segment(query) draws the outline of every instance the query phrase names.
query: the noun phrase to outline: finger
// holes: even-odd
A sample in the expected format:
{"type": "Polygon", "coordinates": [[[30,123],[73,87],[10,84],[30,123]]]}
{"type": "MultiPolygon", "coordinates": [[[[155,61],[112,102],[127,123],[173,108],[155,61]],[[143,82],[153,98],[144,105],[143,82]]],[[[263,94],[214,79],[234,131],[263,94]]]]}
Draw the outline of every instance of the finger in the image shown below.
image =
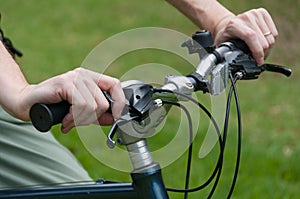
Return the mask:
{"type": "MultiPolygon", "coordinates": [[[[274,30],[276,35],[277,31],[274,23],[271,17],[267,11],[265,9],[261,8],[262,9],[257,9],[257,23],[260,29],[262,34],[263,34],[263,38],[267,41],[267,44],[263,42],[262,45],[262,46],[264,50],[264,58],[265,60],[268,56],[272,46],[275,44],[275,38],[273,34],[274,30]],[[274,29],[275,27],[275,31],[274,29]]],[[[259,36],[261,36],[260,33],[259,36]]]]}
{"type": "MultiPolygon", "coordinates": [[[[69,101],[70,105],[71,104],[68,114],[63,118],[62,123],[62,132],[67,132],[77,125],[78,125],[79,121],[78,120],[79,120],[76,115],[82,115],[80,114],[84,111],[82,110],[80,110],[80,106],[75,106],[71,100],[71,102],[69,101]],[[75,109],[75,114],[74,112],[75,109]],[[75,122],[76,119],[77,121],[75,122]]],[[[78,97],[78,94],[77,95],[78,97]]]]}
{"type": "Polygon", "coordinates": [[[73,89],[67,91],[68,101],[71,105],[69,113],[65,116],[62,122],[63,127],[69,129],[80,125],[89,124],[97,120],[97,118],[94,113],[92,106],[88,106],[90,105],[88,104],[93,102],[88,102],[90,97],[89,98],[90,93],[86,91],[88,90],[84,84],[81,79],[77,79],[75,85],[73,85],[73,89]]]}
{"type": "Polygon", "coordinates": [[[265,59],[269,56],[269,55],[271,51],[272,47],[270,46],[268,50],[265,51],[265,57],[264,55],[265,59]]]}
{"type": "Polygon", "coordinates": [[[268,41],[265,38],[258,24],[256,23],[260,20],[256,18],[258,17],[257,16],[253,17],[253,15],[256,15],[256,11],[252,9],[252,11],[238,15],[239,21],[240,19],[240,23],[239,25],[235,27],[236,31],[236,36],[245,41],[252,53],[252,55],[255,60],[259,65],[263,64],[264,60],[264,49],[269,47],[268,41]]]}
{"type": "MultiPolygon", "coordinates": [[[[107,91],[111,94],[113,101],[114,99],[114,104],[112,108],[112,110],[114,117],[118,118],[121,116],[122,110],[125,104],[125,97],[121,86],[120,81],[114,78],[101,74],[91,71],[87,70],[80,68],[82,69],[78,69],[81,73],[86,75],[93,79],[94,81],[100,89],[107,91]]],[[[101,93],[99,95],[104,97],[101,93]]],[[[107,100],[104,101],[108,104],[107,100]]]]}
{"type": "Polygon", "coordinates": [[[260,39],[264,54],[263,57],[264,61],[268,56],[270,49],[275,42],[275,40],[271,32],[267,26],[267,25],[264,21],[263,17],[261,15],[261,19],[260,17],[258,24],[261,30],[262,35],[260,34],[259,33],[259,37],[263,37],[260,39]]]}
{"type": "Polygon", "coordinates": [[[120,117],[125,104],[125,96],[122,89],[120,82],[116,79],[105,75],[101,75],[98,80],[98,85],[100,88],[109,92],[111,96],[114,101],[112,109],[113,116],[117,118],[119,118],[120,117]]]}
{"type": "Polygon", "coordinates": [[[265,23],[268,28],[268,29],[271,34],[264,35],[267,40],[269,44],[269,49],[265,51],[266,56],[264,57],[267,57],[270,51],[271,47],[275,44],[275,40],[278,35],[278,32],[276,27],[270,15],[265,9],[261,8],[260,10],[262,14],[262,18],[263,18],[265,23]]]}
{"type": "Polygon", "coordinates": [[[249,48],[251,52],[253,57],[258,64],[263,64],[264,60],[264,53],[262,45],[260,40],[256,33],[256,29],[258,29],[258,27],[252,27],[254,26],[245,22],[249,22],[250,19],[246,16],[238,16],[238,18],[233,21],[231,25],[227,28],[226,32],[230,35],[226,37],[230,37],[238,38],[242,39],[246,43],[249,48]]]}
{"type": "Polygon", "coordinates": [[[255,61],[256,61],[258,65],[260,65],[264,63],[264,50],[258,38],[253,36],[251,37],[245,38],[243,39],[249,48],[255,61]]]}
{"type": "Polygon", "coordinates": [[[112,108],[112,112],[114,117],[119,118],[120,118],[125,105],[125,96],[121,87],[119,86],[112,87],[114,88],[110,91],[112,98],[114,101],[112,108]]]}
{"type": "MultiPolygon", "coordinates": [[[[268,45],[264,44],[263,43],[263,47],[265,52],[266,53],[271,46],[275,43],[275,39],[273,35],[272,28],[267,22],[264,16],[264,14],[263,12],[259,12],[258,14],[257,12],[257,23],[260,29],[263,36],[263,38],[261,38],[266,40],[268,45]]],[[[263,8],[262,10],[264,10],[263,8]]]]}
{"type": "Polygon", "coordinates": [[[94,81],[90,81],[90,79],[87,79],[85,82],[85,84],[91,94],[92,99],[89,99],[93,101],[95,107],[93,109],[94,112],[96,117],[95,119],[97,119],[94,121],[98,121],[98,119],[103,113],[107,111],[109,107],[109,103],[106,99],[102,91],[99,87],[94,81]]]}
{"type": "Polygon", "coordinates": [[[80,78],[76,80],[73,98],[73,113],[75,124],[76,126],[88,124],[92,123],[97,120],[96,109],[97,109],[97,105],[95,101],[92,93],[87,85],[85,81],[80,78]]]}
{"type": "Polygon", "coordinates": [[[271,16],[268,11],[263,8],[260,8],[259,11],[261,12],[266,24],[267,24],[268,27],[270,31],[275,38],[278,36],[278,31],[274,22],[271,16]]]}
{"type": "Polygon", "coordinates": [[[63,118],[62,123],[61,130],[63,133],[67,133],[68,132],[74,127],[75,127],[75,123],[73,118],[73,114],[72,107],[70,107],[69,113],[63,118]]]}
{"type": "Polygon", "coordinates": [[[268,49],[269,45],[269,44],[266,38],[265,39],[264,33],[268,33],[269,31],[269,29],[263,18],[261,14],[258,10],[251,10],[251,11],[242,15],[241,14],[242,21],[243,19],[246,24],[246,25],[252,29],[256,35],[263,49],[268,49]]]}

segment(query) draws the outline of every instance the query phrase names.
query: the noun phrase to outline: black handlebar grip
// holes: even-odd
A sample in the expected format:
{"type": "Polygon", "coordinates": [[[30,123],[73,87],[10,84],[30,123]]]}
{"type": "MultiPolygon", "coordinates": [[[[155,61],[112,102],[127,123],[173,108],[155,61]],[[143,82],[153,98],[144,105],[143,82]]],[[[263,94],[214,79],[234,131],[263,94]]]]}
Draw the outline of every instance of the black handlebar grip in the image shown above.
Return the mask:
{"type": "Polygon", "coordinates": [[[30,110],[30,116],[33,126],[38,130],[42,132],[46,132],[50,130],[53,125],[57,124],[62,122],[62,120],[69,111],[70,105],[67,101],[62,101],[62,102],[54,104],[47,104],[49,105],[38,103],[33,105],[30,110]]]}
{"type": "MultiPolygon", "coordinates": [[[[61,123],[66,114],[68,113],[71,105],[67,101],[63,101],[55,104],[46,104],[38,103],[33,105],[30,110],[30,116],[33,126],[38,130],[42,132],[46,132],[50,130],[52,126],[61,123]]],[[[103,93],[106,99],[110,104],[109,108],[106,112],[112,113],[111,108],[113,103],[113,99],[112,98],[108,92],[104,91],[103,93]]]]}
{"type": "Polygon", "coordinates": [[[251,54],[251,52],[249,48],[245,42],[243,40],[239,39],[232,39],[228,41],[233,44],[235,47],[236,48],[241,50],[245,53],[247,54],[251,54]]]}

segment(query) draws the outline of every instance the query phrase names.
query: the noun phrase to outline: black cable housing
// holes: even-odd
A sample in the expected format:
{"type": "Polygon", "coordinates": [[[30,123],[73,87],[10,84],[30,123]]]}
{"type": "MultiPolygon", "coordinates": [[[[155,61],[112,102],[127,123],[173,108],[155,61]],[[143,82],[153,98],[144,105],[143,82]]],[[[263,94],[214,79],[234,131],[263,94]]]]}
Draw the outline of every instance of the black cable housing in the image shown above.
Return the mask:
{"type": "Polygon", "coordinates": [[[240,162],[241,152],[242,134],[242,125],[241,112],[239,100],[236,87],[235,84],[238,79],[239,79],[237,75],[233,80],[232,74],[230,73],[229,75],[232,85],[231,87],[233,91],[235,100],[236,108],[237,112],[238,128],[238,133],[237,152],[235,168],[234,174],[230,190],[227,196],[228,199],[230,198],[233,192],[236,182],[238,174],[240,162]]]}
{"type": "MultiPolygon", "coordinates": [[[[163,99],[163,104],[169,104],[174,105],[182,109],[185,113],[187,117],[189,129],[189,144],[188,153],[187,166],[186,173],[185,186],[185,190],[188,190],[189,186],[191,169],[192,156],[193,146],[193,130],[192,119],[190,114],[187,108],[181,104],[180,103],[164,100],[163,99]]],[[[188,191],[187,191],[185,192],[184,193],[184,199],[188,199],[188,191]]]]}
{"type": "MultiPolygon", "coordinates": [[[[162,93],[162,92],[173,93],[180,96],[184,97],[191,101],[202,109],[210,119],[212,122],[216,130],[220,147],[220,152],[216,166],[213,172],[206,182],[199,186],[191,189],[183,189],[167,188],[166,187],[167,191],[178,192],[184,193],[189,192],[195,192],[200,190],[206,187],[212,182],[216,175],[219,176],[220,167],[221,167],[223,160],[223,142],[219,128],[215,119],[214,118],[205,106],[204,106],[199,102],[193,98],[185,95],[181,93],[164,89],[153,88],[153,92],[157,92],[162,93]]],[[[219,178],[218,176],[217,180],[219,178]]]]}
{"type": "Polygon", "coordinates": [[[195,99],[191,97],[175,91],[166,90],[166,89],[153,88],[153,92],[163,93],[161,92],[173,93],[180,96],[185,98],[191,101],[195,104],[202,110],[203,110],[213,123],[215,129],[219,139],[218,139],[220,147],[220,152],[217,163],[214,170],[209,178],[201,185],[197,187],[193,188],[189,188],[190,174],[191,169],[192,153],[192,140],[193,136],[191,119],[189,114],[184,106],[176,102],[166,101],[162,101],[165,103],[174,105],[179,107],[184,110],[187,116],[189,124],[190,140],[190,145],[188,153],[187,168],[186,174],[185,189],[167,188],[167,191],[178,192],[185,193],[184,198],[187,199],[189,192],[193,192],[198,191],[208,186],[213,180],[215,177],[215,181],[209,194],[207,198],[211,198],[216,190],[220,178],[223,165],[223,159],[226,142],[228,134],[229,118],[230,117],[231,101],[232,95],[234,95],[235,103],[237,111],[238,129],[238,133],[237,154],[235,168],[233,177],[230,189],[228,193],[227,198],[231,198],[236,182],[239,168],[241,151],[241,142],[242,132],[241,115],[240,106],[238,98],[237,91],[235,84],[238,79],[237,75],[234,79],[230,73],[231,86],[228,94],[226,108],[225,118],[223,130],[223,138],[216,122],[216,121],[208,109],[195,99]]]}

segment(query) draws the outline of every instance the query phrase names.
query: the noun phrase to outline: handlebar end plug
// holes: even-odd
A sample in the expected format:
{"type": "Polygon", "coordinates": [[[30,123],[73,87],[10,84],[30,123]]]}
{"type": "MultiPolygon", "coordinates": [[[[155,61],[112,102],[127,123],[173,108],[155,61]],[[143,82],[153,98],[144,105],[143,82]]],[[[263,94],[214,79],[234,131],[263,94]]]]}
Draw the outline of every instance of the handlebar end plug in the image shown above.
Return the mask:
{"type": "Polygon", "coordinates": [[[30,110],[30,116],[32,123],[35,128],[41,132],[46,132],[50,130],[52,125],[53,125],[54,121],[53,115],[49,107],[44,104],[37,103],[32,106],[30,110]]]}

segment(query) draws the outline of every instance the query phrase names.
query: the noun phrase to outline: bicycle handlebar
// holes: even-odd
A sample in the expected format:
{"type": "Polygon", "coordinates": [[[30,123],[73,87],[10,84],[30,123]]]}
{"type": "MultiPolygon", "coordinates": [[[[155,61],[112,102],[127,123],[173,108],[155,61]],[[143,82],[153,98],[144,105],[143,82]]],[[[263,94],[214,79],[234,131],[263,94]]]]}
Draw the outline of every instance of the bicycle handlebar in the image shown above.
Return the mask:
{"type": "MultiPolygon", "coordinates": [[[[179,83],[185,82],[192,85],[192,91],[196,91],[200,90],[206,93],[208,92],[213,95],[217,95],[221,93],[226,89],[228,81],[228,74],[230,71],[233,75],[240,75],[240,79],[254,79],[258,78],[259,74],[264,71],[269,71],[281,73],[287,76],[291,76],[291,70],[284,67],[270,64],[265,64],[261,66],[258,66],[249,53],[250,53],[249,49],[243,41],[239,40],[231,40],[222,44],[217,48],[202,59],[197,68],[196,71],[180,79],[179,83]]],[[[69,112],[70,104],[65,101],[55,104],[42,104],[40,103],[33,105],[30,111],[30,117],[33,124],[36,129],[42,132],[49,131],[52,126],[61,122],[65,115],[69,112]]],[[[125,95],[129,103],[128,106],[132,114],[140,114],[149,108],[152,96],[148,95],[134,102],[133,100],[134,96],[129,96],[134,94],[131,89],[139,89],[137,88],[123,88],[125,95]],[[148,101],[145,102],[146,97],[148,101]]],[[[183,90],[178,87],[178,82],[172,80],[166,83],[163,87],[168,88],[168,83],[173,85],[172,89],[183,90]]],[[[112,104],[112,99],[106,91],[104,93],[108,101],[112,104]]],[[[142,89],[146,89],[150,91],[151,85],[144,85],[142,89]]]]}

